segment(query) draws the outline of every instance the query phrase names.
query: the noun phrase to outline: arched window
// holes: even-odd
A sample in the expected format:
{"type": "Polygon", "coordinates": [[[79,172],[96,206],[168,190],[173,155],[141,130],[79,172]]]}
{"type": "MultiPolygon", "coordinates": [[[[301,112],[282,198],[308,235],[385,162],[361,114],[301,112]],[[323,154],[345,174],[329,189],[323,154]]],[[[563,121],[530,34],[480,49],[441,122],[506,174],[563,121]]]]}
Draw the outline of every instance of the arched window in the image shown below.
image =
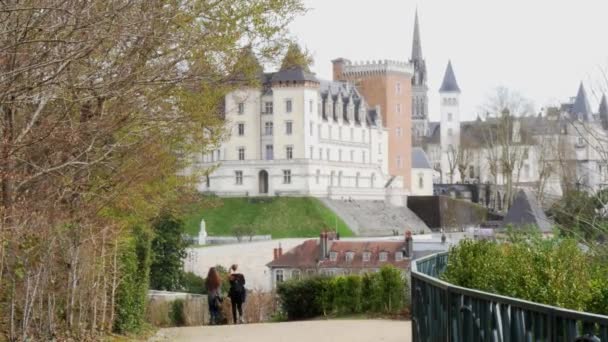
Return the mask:
{"type": "Polygon", "coordinates": [[[371,174],[370,183],[370,187],[372,188],[374,187],[375,179],[375,173],[373,173],[371,174]]]}
{"type": "Polygon", "coordinates": [[[332,186],[334,185],[334,181],[335,171],[331,171],[330,178],[330,185],[332,186]]]}
{"type": "Polygon", "coordinates": [[[358,172],[356,174],[355,185],[358,189],[359,186],[359,183],[360,173],[358,172]]]}
{"type": "Polygon", "coordinates": [[[343,173],[341,170],[338,175],[338,186],[342,186],[342,177],[343,173]]]}

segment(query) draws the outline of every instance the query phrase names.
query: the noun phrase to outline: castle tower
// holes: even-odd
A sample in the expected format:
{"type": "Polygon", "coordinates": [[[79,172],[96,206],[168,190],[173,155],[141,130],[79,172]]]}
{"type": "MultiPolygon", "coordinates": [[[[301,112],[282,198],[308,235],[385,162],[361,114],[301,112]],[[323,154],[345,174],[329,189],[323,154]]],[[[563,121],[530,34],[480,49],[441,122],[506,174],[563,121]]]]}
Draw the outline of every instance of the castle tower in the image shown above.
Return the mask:
{"type": "Polygon", "coordinates": [[[411,176],[412,115],[411,111],[412,95],[412,81],[413,69],[408,62],[384,60],[360,63],[352,63],[347,60],[340,58],[333,61],[333,68],[334,80],[347,80],[353,82],[370,107],[379,106],[382,117],[383,126],[388,130],[388,171],[391,176],[402,176],[405,190],[410,190],[411,176]]]}
{"type": "Polygon", "coordinates": [[[414,73],[411,80],[412,86],[412,132],[414,144],[419,145],[422,137],[427,135],[428,127],[428,100],[427,73],[425,61],[423,57],[422,51],[419,24],[418,13],[416,10],[412,47],[412,53],[410,61],[414,68],[414,73]]]}
{"type": "Polygon", "coordinates": [[[451,61],[449,61],[446,69],[441,87],[439,90],[440,96],[440,109],[441,119],[440,123],[441,149],[441,171],[442,183],[451,183],[456,182],[459,178],[458,174],[457,165],[460,141],[460,112],[459,101],[461,92],[456,80],[451,61]]]}

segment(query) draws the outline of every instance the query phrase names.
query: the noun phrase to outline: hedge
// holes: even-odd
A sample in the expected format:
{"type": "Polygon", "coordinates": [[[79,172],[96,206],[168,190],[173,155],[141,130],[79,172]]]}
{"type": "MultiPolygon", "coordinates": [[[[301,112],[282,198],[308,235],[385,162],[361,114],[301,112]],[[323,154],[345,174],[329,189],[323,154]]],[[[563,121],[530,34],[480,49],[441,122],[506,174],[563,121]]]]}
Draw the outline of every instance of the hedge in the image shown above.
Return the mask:
{"type": "Polygon", "coordinates": [[[602,314],[608,314],[608,292],[606,284],[608,279],[608,267],[605,257],[593,251],[584,252],[576,240],[559,238],[545,240],[534,237],[503,243],[465,240],[451,249],[446,272],[441,276],[445,280],[456,285],[565,308],[602,314]]]}
{"type": "Polygon", "coordinates": [[[307,278],[300,280],[290,280],[279,284],[277,290],[283,311],[286,315],[288,320],[298,320],[330,315],[344,315],[366,313],[388,314],[399,312],[409,305],[408,284],[400,269],[390,266],[386,266],[376,273],[369,273],[362,275],[353,275],[337,276],[332,278],[321,276],[307,278]]]}

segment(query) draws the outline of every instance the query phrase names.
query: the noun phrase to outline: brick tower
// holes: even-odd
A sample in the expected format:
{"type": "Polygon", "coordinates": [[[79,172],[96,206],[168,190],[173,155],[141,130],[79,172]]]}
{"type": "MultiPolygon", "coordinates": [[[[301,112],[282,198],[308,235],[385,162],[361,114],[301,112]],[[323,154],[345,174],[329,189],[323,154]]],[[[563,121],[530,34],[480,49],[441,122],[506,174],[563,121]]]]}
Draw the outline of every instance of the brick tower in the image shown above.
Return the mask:
{"type": "Polygon", "coordinates": [[[412,81],[413,69],[412,65],[406,62],[385,60],[360,63],[351,63],[348,59],[340,58],[333,61],[333,74],[334,80],[347,80],[355,83],[358,89],[362,94],[370,107],[379,106],[383,122],[388,131],[389,142],[388,151],[388,165],[390,176],[402,176],[405,190],[411,190],[411,156],[412,134],[412,81]]]}

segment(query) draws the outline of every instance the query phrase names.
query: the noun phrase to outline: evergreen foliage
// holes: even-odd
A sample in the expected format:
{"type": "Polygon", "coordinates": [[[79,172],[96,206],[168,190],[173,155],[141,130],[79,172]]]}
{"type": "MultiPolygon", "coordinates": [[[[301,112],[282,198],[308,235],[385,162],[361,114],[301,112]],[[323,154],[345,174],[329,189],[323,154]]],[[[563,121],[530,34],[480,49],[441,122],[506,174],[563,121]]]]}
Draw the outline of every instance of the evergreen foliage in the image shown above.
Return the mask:
{"type": "Polygon", "coordinates": [[[279,284],[277,290],[283,311],[289,320],[295,320],[312,318],[320,316],[337,315],[345,315],[365,313],[388,314],[399,312],[409,305],[407,291],[408,283],[400,270],[391,266],[384,266],[379,272],[360,275],[337,276],[332,278],[326,277],[313,277],[300,280],[290,280],[279,284]]]}
{"type": "Polygon", "coordinates": [[[154,221],[153,226],[155,235],[152,241],[152,263],[150,269],[150,284],[151,288],[156,290],[175,291],[181,290],[183,279],[183,260],[186,256],[187,241],[183,238],[184,232],[184,226],[182,221],[169,213],[163,213],[154,221]]]}
{"type": "Polygon", "coordinates": [[[310,67],[313,63],[313,59],[310,55],[308,51],[302,50],[300,46],[296,43],[291,43],[288,48],[285,56],[282,62],[280,70],[284,70],[294,68],[301,68],[306,71],[310,73],[310,67]]]}
{"type": "Polygon", "coordinates": [[[569,309],[604,314],[608,314],[608,292],[605,285],[608,278],[608,267],[603,256],[596,253],[583,251],[576,240],[569,238],[543,239],[537,236],[520,236],[505,243],[466,240],[451,249],[446,270],[442,276],[444,280],[456,285],[569,309]]]}
{"type": "Polygon", "coordinates": [[[147,229],[141,226],[135,226],[132,230],[130,238],[122,243],[120,255],[120,264],[122,268],[121,272],[123,276],[118,286],[117,290],[115,311],[116,317],[114,322],[113,331],[120,333],[136,333],[140,331],[145,321],[145,313],[147,298],[149,279],[151,255],[151,234],[147,229]]]}

